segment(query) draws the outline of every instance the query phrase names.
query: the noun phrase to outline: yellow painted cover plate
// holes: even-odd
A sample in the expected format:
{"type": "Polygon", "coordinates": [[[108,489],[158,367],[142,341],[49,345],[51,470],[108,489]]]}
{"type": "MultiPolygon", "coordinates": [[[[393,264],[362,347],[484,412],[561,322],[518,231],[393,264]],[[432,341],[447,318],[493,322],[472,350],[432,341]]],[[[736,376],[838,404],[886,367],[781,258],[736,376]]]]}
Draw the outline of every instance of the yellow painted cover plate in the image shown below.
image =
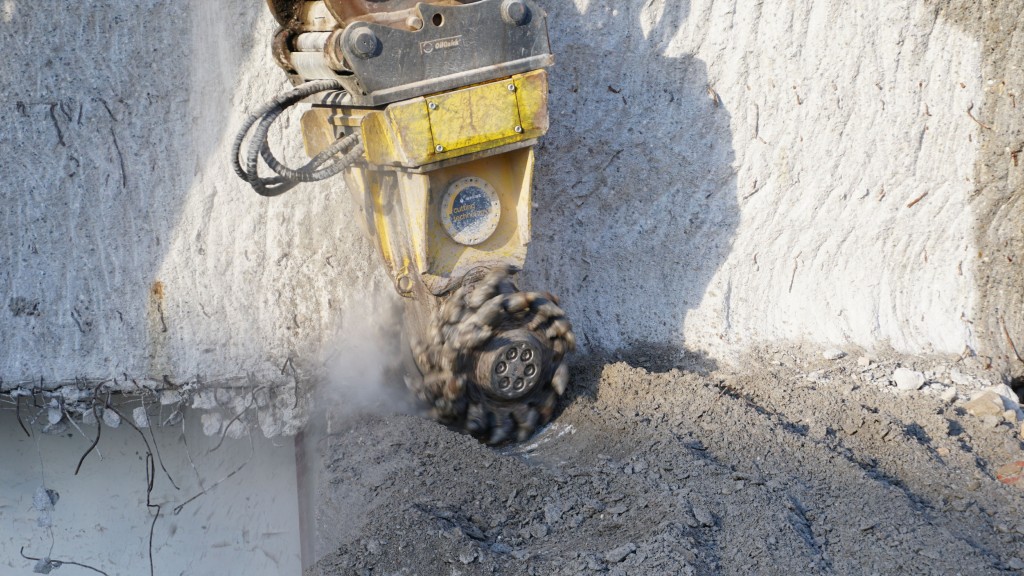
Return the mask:
{"type": "Polygon", "coordinates": [[[518,135],[516,127],[521,127],[516,91],[509,89],[511,82],[499,82],[428,97],[428,108],[435,145],[442,146],[445,151],[455,150],[518,135]]]}

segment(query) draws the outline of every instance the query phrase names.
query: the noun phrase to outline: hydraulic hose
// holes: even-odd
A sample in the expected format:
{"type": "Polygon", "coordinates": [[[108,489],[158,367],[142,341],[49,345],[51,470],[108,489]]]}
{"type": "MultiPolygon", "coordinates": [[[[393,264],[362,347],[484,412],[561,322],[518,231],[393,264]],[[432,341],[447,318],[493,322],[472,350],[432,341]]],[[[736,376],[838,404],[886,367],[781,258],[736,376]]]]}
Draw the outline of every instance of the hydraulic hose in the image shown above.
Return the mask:
{"type": "Polygon", "coordinates": [[[360,135],[352,134],[340,139],[300,168],[294,169],[285,165],[275,157],[269,146],[268,139],[270,127],[284,111],[308,97],[321,92],[345,90],[339,81],[333,80],[320,80],[306,83],[271,100],[248,117],[235,137],[232,148],[232,166],[236,174],[262,196],[271,197],[285,193],[300,183],[316,182],[335,176],[357,162],[363,152],[360,135]],[[258,161],[261,156],[274,175],[270,177],[261,177],[258,172],[258,161]],[[254,131],[243,160],[241,156],[243,144],[250,131],[254,131]]]}

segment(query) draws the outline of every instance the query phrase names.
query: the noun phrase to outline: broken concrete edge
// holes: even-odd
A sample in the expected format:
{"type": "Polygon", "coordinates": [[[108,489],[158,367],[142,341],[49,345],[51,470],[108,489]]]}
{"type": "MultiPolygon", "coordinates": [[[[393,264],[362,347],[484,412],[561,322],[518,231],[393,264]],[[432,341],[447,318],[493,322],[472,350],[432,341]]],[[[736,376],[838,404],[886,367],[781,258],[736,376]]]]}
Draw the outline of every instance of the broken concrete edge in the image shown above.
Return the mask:
{"type": "Polygon", "coordinates": [[[202,419],[204,433],[209,436],[222,436],[237,439],[256,431],[268,438],[296,435],[307,421],[307,394],[322,375],[302,377],[296,373],[265,376],[250,375],[208,381],[200,377],[177,383],[167,378],[81,378],[68,382],[40,382],[0,383],[0,410],[17,412],[23,428],[37,429],[45,434],[56,435],[73,432],[82,424],[91,426],[101,420],[107,427],[118,428],[126,418],[137,428],[179,426],[190,411],[202,419]]]}
{"type": "MultiPolygon", "coordinates": [[[[210,380],[198,376],[179,383],[170,378],[82,378],[63,382],[27,381],[13,383],[0,381],[0,410],[18,410],[25,422],[42,426],[43,433],[60,434],[79,424],[93,425],[99,419],[112,428],[121,425],[121,416],[128,418],[138,427],[179,425],[188,410],[197,414],[207,435],[240,438],[256,430],[268,438],[297,435],[308,421],[312,392],[327,379],[327,368],[304,362],[286,362],[283,370],[210,380]]],[[[673,371],[707,373],[724,366],[734,371],[752,362],[766,362],[776,366],[798,366],[811,384],[828,385],[832,380],[831,371],[857,372],[864,384],[889,390],[895,395],[914,393],[939,396],[949,403],[966,405],[988,390],[1008,399],[1017,395],[1009,388],[1010,376],[994,370],[986,358],[975,356],[940,355],[909,355],[890,349],[868,350],[854,346],[825,346],[810,342],[762,343],[732,357],[716,358],[701,351],[678,346],[639,344],[614,351],[597,350],[571,358],[572,365],[600,362],[610,363],[623,362],[653,372],[673,371]],[[912,388],[900,386],[898,374],[911,373],[921,385],[912,388]]]]}

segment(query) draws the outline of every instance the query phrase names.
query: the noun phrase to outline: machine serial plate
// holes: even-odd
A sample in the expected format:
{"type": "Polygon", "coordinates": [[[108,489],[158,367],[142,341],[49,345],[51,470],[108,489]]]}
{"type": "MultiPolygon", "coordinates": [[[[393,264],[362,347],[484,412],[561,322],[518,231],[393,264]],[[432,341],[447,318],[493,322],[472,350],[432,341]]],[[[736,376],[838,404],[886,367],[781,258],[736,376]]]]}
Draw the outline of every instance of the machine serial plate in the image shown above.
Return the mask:
{"type": "Polygon", "coordinates": [[[501,214],[500,202],[496,191],[488,182],[476,177],[468,177],[457,180],[449,186],[441,202],[441,221],[446,232],[457,243],[468,246],[474,246],[482,243],[492,236],[498,225],[501,214]]]}

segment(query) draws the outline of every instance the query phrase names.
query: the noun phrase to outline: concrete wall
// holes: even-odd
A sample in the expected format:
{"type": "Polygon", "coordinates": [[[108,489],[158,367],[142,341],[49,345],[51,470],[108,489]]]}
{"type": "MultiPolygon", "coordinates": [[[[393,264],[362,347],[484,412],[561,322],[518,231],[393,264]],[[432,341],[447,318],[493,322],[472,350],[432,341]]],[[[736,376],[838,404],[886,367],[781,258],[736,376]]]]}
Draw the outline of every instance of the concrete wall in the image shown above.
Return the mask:
{"type": "MultiPolygon", "coordinates": [[[[258,433],[244,439],[227,439],[218,447],[219,437],[205,436],[197,413],[186,413],[184,425],[157,429],[147,438],[173,479],[173,485],[157,463],[151,502],[163,507],[154,526],[154,509],[146,509],[146,446],[136,431],[123,423],[117,430],[104,426],[100,442],[75,476],[75,467],[92,442],[95,426],[83,427],[88,439],[71,427],[66,435],[47,435],[32,426],[33,438],[26,437],[10,410],[0,412],[0,574],[32,574],[35,563],[21,557],[22,547],[25,555],[86,564],[112,575],[149,575],[149,532],[153,526],[153,559],[156,575],[203,574],[244,574],[250,576],[275,576],[300,573],[299,522],[295,450],[291,440],[272,442],[258,433]],[[41,511],[34,505],[34,495],[41,486],[60,493],[54,509],[41,511]],[[186,503],[205,487],[207,494],[186,503]]],[[[65,566],[54,574],[88,574],[82,567],[65,566]]]]}
{"type": "Polygon", "coordinates": [[[1023,99],[1021,2],[990,2],[987,9],[913,0],[894,2],[797,1],[758,3],[700,0],[627,3],[581,0],[549,4],[559,62],[552,94],[553,128],[539,157],[538,212],[531,275],[564,295],[587,344],[613,347],[645,342],[681,342],[719,356],[763,340],[788,340],[957,354],[969,349],[993,358],[999,370],[1022,370],[995,319],[1000,318],[1018,342],[1024,340],[1021,183],[1023,167],[1009,152],[1024,147],[1015,99],[1023,99]]]}
{"type": "MultiPolygon", "coordinates": [[[[551,97],[553,127],[538,154],[535,231],[525,284],[561,294],[586,349],[621,348],[644,343],[692,347],[720,357],[762,340],[794,340],[956,354],[968,348],[993,359],[999,371],[1019,370],[1008,341],[1024,341],[1021,267],[1020,148],[1020,1],[993,1],[989,10],[937,0],[736,2],[720,0],[576,1],[546,2],[557,59],[551,97]]],[[[251,193],[230,173],[225,154],[242,114],[286,86],[267,51],[273,23],[261,3],[98,0],[44,12],[25,0],[0,0],[0,40],[5,48],[0,75],[7,80],[0,96],[0,194],[0,376],[5,384],[117,377],[122,381],[278,382],[287,359],[319,361],[348,312],[390,286],[350,217],[352,207],[338,180],[267,201],[251,193]]],[[[297,123],[292,120],[286,141],[297,141],[297,123]]]]}

